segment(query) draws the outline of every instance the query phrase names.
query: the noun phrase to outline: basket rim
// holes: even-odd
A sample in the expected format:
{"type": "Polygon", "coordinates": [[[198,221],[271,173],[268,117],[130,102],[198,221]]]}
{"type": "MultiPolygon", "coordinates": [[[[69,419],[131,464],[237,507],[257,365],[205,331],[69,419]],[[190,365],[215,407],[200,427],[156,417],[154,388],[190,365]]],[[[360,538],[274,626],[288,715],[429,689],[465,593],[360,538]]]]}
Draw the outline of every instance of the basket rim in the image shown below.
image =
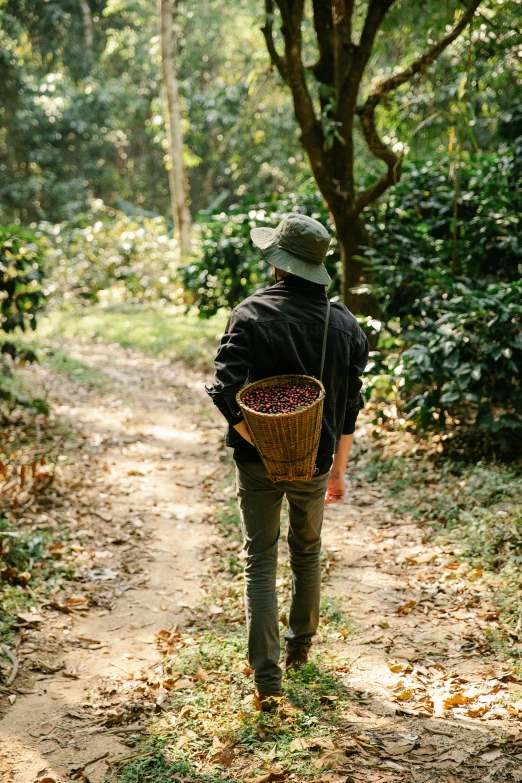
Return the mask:
{"type": "Polygon", "coordinates": [[[273,419],[277,418],[284,419],[303,414],[313,409],[320,401],[324,399],[326,392],[322,381],[312,376],[297,374],[286,374],[272,376],[252,382],[238,391],[236,395],[236,400],[241,410],[247,411],[254,416],[265,417],[273,419]],[[244,403],[241,398],[249,389],[269,381],[279,381],[291,378],[295,378],[304,379],[315,382],[319,388],[320,393],[316,400],[308,406],[302,410],[285,413],[266,413],[253,410],[244,403]]]}

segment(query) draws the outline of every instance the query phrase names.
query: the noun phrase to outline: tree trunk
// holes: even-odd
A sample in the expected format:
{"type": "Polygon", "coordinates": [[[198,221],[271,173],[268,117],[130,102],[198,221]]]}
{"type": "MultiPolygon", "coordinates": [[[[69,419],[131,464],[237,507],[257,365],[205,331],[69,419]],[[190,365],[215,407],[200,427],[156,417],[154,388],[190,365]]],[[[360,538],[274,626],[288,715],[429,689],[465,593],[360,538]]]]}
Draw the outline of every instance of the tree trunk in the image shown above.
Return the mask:
{"type": "Polygon", "coordinates": [[[91,53],[93,49],[93,24],[92,15],[88,0],[80,0],[80,3],[82,12],[84,29],[85,41],[86,49],[91,53]]]}
{"type": "Polygon", "coordinates": [[[360,216],[353,218],[333,215],[339,244],[342,267],[342,299],[344,303],[353,314],[358,315],[362,314],[377,317],[378,313],[377,301],[371,292],[368,282],[368,271],[363,262],[355,256],[364,256],[364,249],[369,243],[369,235],[360,216]]]}
{"type": "Polygon", "coordinates": [[[178,82],[173,53],[172,12],[171,0],[158,0],[158,10],[162,63],[163,79],[166,97],[167,111],[167,133],[169,152],[169,185],[170,189],[173,219],[178,228],[181,254],[188,255],[191,251],[191,218],[188,206],[187,190],[182,156],[183,142],[178,82]]]}

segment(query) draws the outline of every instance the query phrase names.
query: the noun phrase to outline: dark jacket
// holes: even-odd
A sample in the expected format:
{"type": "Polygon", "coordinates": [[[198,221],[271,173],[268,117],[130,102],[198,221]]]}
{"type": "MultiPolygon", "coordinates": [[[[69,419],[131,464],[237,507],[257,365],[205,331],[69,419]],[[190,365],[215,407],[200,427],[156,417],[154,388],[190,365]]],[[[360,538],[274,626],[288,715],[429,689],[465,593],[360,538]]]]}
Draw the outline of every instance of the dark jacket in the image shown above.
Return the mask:
{"type": "MultiPolygon", "coordinates": [[[[324,286],[290,275],[278,283],[247,298],[232,311],[216,357],[214,382],[206,391],[230,424],[226,444],[235,447],[234,458],[238,461],[252,461],[259,458],[257,451],[232,428],[244,418],[235,399],[237,392],[247,383],[279,374],[303,374],[319,377],[327,298],[324,286]]],[[[359,411],[363,405],[361,394],[361,376],[368,359],[368,344],[366,336],[349,310],[339,302],[332,302],[323,377],[326,392],[317,466],[321,472],[328,470],[342,434],[353,433],[359,411]]]]}

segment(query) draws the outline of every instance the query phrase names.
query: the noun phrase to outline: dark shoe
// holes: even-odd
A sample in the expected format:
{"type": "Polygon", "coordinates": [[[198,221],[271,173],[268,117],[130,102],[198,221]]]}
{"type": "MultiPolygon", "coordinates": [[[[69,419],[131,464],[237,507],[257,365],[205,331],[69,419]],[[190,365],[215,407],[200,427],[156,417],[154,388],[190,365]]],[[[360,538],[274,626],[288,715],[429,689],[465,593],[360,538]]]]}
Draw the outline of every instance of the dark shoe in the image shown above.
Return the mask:
{"type": "Polygon", "coordinates": [[[256,708],[259,712],[270,713],[275,712],[278,708],[282,698],[282,694],[281,691],[264,692],[260,691],[256,688],[254,696],[254,700],[256,708]]]}
{"type": "Polygon", "coordinates": [[[291,671],[296,671],[308,662],[308,650],[304,649],[299,649],[295,650],[287,650],[285,662],[285,668],[287,673],[291,671]]]}

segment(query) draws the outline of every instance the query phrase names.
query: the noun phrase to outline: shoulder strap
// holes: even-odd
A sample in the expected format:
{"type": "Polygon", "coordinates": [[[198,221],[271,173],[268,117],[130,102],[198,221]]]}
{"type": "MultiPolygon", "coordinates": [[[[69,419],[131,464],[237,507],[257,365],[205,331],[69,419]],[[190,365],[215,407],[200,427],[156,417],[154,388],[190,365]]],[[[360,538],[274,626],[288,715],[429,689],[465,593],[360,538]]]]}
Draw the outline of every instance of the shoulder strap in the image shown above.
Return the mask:
{"type": "Polygon", "coordinates": [[[322,380],[325,358],[327,341],[328,329],[330,317],[330,310],[331,304],[329,299],[327,299],[327,310],[326,314],[324,332],[322,348],[321,367],[319,380],[323,381],[322,380]]]}

